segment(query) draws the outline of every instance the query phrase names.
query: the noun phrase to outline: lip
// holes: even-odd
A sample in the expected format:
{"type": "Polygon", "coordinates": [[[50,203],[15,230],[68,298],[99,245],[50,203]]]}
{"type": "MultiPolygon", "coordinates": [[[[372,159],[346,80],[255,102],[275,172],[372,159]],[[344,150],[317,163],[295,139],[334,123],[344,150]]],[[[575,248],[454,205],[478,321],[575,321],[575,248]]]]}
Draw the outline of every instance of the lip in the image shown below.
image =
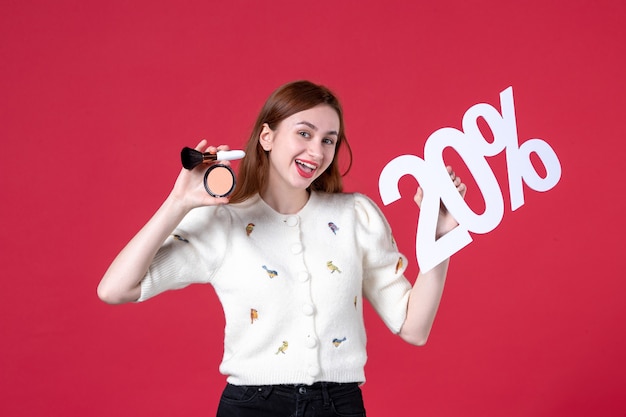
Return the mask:
{"type": "Polygon", "coordinates": [[[312,178],[315,174],[318,168],[318,164],[314,162],[302,159],[296,159],[295,162],[296,170],[298,171],[299,175],[307,179],[312,178]],[[307,166],[303,166],[304,163],[307,166]]]}

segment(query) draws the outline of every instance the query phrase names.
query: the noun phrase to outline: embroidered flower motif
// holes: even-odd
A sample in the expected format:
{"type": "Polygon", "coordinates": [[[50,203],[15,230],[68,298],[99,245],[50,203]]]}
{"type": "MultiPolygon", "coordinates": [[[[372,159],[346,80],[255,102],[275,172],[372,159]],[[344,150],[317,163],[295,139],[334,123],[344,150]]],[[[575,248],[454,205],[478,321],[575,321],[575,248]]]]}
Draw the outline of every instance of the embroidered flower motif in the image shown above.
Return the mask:
{"type": "Polygon", "coordinates": [[[253,324],[258,318],[258,311],[255,309],[251,308],[250,311],[251,324],[253,324]]]}
{"type": "Polygon", "coordinates": [[[273,278],[279,275],[277,271],[268,269],[266,265],[263,265],[262,267],[267,273],[269,277],[269,278],[273,278]]]}
{"type": "Polygon", "coordinates": [[[190,241],[181,236],[177,234],[173,234],[172,237],[177,240],[187,243],[190,241]]]}
{"type": "Polygon", "coordinates": [[[255,226],[256,225],[252,223],[248,223],[246,227],[246,232],[247,236],[250,236],[255,226]]]}
{"type": "Polygon", "coordinates": [[[280,353],[286,354],[286,351],[288,347],[288,341],[283,341],[281,346],[280,346],[275,354],[277,355],[280,353]]]}
{"type": "Polygon", "coordinates": [[[336,226],[333,222],[329,222],[328,225],[331,231],[336,235],[337,231],[339,230],[338,226],[336,226]]]}
{"type": "Polygon", "coordinates": [[[336,266],[334,265],[332,261],[328,261],[327,263],[327,267],[331,272],[332,273],[336,272],[341,273],[342,273],[340,269],[336,266]]]}

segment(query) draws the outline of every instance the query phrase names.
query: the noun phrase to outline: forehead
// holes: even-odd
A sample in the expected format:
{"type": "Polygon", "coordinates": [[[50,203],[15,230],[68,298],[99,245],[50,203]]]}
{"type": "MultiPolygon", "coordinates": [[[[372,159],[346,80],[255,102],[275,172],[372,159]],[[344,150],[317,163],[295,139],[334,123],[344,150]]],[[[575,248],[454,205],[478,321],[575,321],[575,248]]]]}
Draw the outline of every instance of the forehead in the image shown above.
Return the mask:
{"type": "Polygon", "coordinates": [[[301,124],[310,125],[321,131],[327,132],[331,131],[338,132],[340,127],[340,123],[339,116],[335,109],[328,105],[323,104],[294,114],[282,121],[285,126],[294,127],[301,124]]]}

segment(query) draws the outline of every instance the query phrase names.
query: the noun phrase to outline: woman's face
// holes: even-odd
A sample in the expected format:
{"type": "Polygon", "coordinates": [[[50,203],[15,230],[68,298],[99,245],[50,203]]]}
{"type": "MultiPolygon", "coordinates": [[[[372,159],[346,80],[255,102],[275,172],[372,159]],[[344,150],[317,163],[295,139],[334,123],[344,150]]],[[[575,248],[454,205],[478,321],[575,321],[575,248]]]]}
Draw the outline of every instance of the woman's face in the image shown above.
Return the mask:
{"type": "Polygon", "coordinates": [[[260,137],[260,142],[264,150],[269,151],[269,165],[268,188],[278,187],[279,191],[304,190],[329,167],[334,158],[340,126],[339,116],[333,108],[327,105],[320,105],[295,114],[281,121],[273,131],[265,124],[260,137]]]}

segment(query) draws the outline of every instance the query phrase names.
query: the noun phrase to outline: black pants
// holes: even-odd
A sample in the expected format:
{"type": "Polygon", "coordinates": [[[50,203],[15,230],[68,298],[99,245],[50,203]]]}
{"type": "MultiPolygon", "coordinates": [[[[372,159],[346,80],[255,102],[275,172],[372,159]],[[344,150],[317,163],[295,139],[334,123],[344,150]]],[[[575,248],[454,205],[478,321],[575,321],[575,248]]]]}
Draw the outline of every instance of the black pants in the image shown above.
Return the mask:
{"type": "Polygon", "coordinates": [[[216,417],[366,417],[361,391],[357,383],[344,384],[320,382],[313,385],[278,385],[256,386],[239,386],[227,384],[221,398],[216,417]]]}

